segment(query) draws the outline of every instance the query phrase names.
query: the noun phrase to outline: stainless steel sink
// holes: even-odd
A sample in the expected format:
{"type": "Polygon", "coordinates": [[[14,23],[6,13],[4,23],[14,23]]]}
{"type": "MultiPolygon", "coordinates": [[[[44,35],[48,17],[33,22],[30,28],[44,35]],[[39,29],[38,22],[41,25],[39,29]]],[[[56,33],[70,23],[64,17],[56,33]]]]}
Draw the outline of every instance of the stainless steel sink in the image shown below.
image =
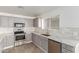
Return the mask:
{"type": "Polygon", "coordinates": [[[41,34],[45,36],[51,36],[48,34],[41,34]]]}

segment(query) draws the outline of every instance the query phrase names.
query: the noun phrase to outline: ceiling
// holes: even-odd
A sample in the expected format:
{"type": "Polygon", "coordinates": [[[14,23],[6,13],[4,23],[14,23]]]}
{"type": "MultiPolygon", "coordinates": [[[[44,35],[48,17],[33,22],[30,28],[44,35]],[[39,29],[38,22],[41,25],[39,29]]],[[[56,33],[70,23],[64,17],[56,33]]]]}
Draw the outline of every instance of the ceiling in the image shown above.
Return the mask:
{"type": "Polygon", "coordinates": [[[35,17],[48,12],[55,10],[55,9],[59,7],[56,6],[0,6],[0,12],[8,13],[22,15],[35,17]]]}

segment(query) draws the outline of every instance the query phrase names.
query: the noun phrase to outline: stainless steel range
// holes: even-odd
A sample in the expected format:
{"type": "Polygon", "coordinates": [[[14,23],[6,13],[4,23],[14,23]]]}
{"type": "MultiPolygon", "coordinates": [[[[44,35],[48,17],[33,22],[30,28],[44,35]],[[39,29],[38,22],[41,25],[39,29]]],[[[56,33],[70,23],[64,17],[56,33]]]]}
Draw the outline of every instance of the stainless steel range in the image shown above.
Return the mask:
{"type": "Polygon", "coordinates": [[[14,31],[15,37],[16,42],[18,40],[24,40],[25,38],[25,32],[23,31],[16,31],[15,33],[14,31]]]}
{"type": "Polygon", "coordinates": [[[25,38],[25,33],[23,29],[24,29],[25,24],[23,23],[14,23],[14,29],[15,41],[22,40],[26,39],[25,38]]]}

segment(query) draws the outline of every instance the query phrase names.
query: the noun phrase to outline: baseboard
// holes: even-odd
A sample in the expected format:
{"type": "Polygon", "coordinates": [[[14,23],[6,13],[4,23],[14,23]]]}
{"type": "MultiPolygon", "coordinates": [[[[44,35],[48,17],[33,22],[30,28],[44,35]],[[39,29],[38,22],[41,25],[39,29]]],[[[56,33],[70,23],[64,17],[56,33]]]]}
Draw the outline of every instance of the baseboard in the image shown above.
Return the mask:
{"type": "Polygon", "coordinates": [[[33,41],[27,41],[29,42],[25,42],[27,43],[31,43],[33,41]]]}
{"type": "MultiPolygon", "coordinates": [[[[3,49],[3,50],[14,47],[14,45],[10,45],[12,46],[8,46],[4,48],[3,49]]],[[[29,41],[23,44],[31,43],[33,41],[29,41]]]]}
{"type": "Polygon", "coordinates": [[[13,45],[3,48],[3,50],[14,47],[14,45],[13,45]]]}

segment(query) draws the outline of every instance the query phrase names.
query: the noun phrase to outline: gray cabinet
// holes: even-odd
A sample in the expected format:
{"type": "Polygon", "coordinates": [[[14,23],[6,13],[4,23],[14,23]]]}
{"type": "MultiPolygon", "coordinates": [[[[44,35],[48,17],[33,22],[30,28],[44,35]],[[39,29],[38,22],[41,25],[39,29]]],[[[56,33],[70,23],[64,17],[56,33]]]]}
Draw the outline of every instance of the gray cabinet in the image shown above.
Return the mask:
{"type": "Polygon", "coordinates": [[[1,36],[0,39],[0,54],[2,52],[4,47],[3,46],[3,36],[1,36]]]}
{"type": "Polygon", "coordinates": [[[8,17],[9,19],[8,18],[9,27],[13,28],[14,26],[14,19],[16,18],[12,17],[8,17]]]}
{"type": "Polygon", "coordinates": [[[14,17],[4,16],[0,16],[0,27],[6,28],[11,27],[15,26],[14,25],[14,17]]]}
{"type": "Polygon", "coordinates": [[[32,39],[33,43],[39,46],[41,46],[40,40],[40,36],[36,35],[37,34],[32,33],[32,39]]]}
{"type": "Polygon", "coordinates": [[[75,52],[75,47],[62,43],[62,53],[71,53],[75,52]]]}
{"type": "Polygon", "coordinates": [[[6,34],[8,35],[4,35],[3,40],[3,48],[6,49],[6,48],[14,45],[14,34],[10,33],[6,34]]]}
{"type": "Polygon", "coordinates": [[[33,33],[32,36],[32,40],[34,44],[45,52],[48,52],[48,39],[44,37],[33,33]]]}
{"type": "Polygon", "coordinates": [[[8,27],[9,23],[8,25],[8,17],[4,16],[1,16],[0,19],[0,24],[1,22],[0,27],[6,28],[4,27],[8,27]]]}
{"type": "Polygon", "coordinates": [[[7,34],[6,43],[6,47],[13,46],[14,44],[14,34],[10,33],[11,34],[7,34]]]}
{"type": "Polygon", "coordinates": [[[48,51],[48,39],[44,37],[40,37],[41,45],[42,48],[46,51],[48,51]]]}
{"type": "Polygon", "coordinates": [[[34,18],[36,19],[33,19],[33,27],[38,27],[38,18],[34,18]]]}
{"type": "Polygon", "coordinates": [[[25,21],[25,27],[33,27],[33,19],[25,19],[24,23],[25,21]]]}
{"type": "Polygon", "coordinates": [[[26,40],[25,38],[26,42],[28,42],[32,41],[32,34],[30,33],[26,33],[25,36],[26,40]]]}
{"type": "Polygon", "coordinates": [[[44,29],[59,29],[59,15],[57,15],[57,16],[44,19],[42,19],[42,24],[43,22],[42,27],[44,29]]]}

